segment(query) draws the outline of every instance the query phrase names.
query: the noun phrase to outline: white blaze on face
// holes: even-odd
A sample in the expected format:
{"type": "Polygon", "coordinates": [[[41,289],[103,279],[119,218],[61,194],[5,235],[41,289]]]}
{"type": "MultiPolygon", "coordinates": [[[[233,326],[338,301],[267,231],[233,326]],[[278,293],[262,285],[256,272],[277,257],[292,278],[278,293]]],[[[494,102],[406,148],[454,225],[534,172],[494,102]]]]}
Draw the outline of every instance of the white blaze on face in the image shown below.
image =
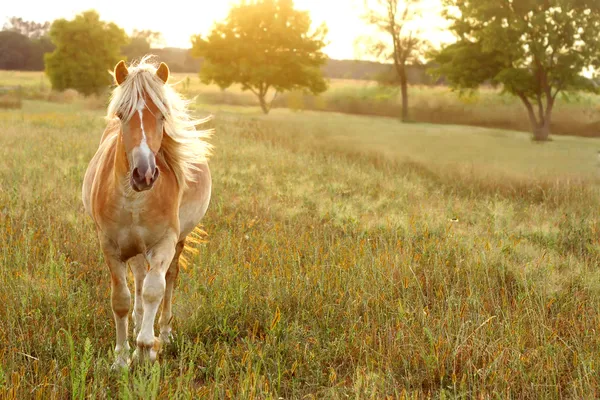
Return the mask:
{"type": "Polygon", "coordinates": [[[143,121],[143,110],[145,109],[145,105],[143,104],[139,106],[138,106],[137,110],[139,115],[141,127],[142,137],[139,147],[139,149],[142,155],[146,157],[150,157],[151,151],[147,143],[146,135],[145,133],[143,121]]]}

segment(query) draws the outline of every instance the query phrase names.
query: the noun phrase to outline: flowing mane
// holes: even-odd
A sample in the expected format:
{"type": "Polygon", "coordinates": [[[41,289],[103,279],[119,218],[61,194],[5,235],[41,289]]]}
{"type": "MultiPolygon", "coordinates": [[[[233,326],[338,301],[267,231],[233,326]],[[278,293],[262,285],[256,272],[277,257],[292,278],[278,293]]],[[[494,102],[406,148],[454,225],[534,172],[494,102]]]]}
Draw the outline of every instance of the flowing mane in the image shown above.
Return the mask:
{"type": "Polygon", "coordinates": [[[158,108],[165,118],[165,130],[166,134],[162,142],[161,150],[167,163],[175,174],[181,189],[187,186],[188,182],[196,181],[197,164],[206,162],[210,154],[212,147],[206,140],[212,135],[213,129],[197,130],[196,126],[205,123],[213,117],[195,119],[190,114],[188,107],[190,102],[179,95],[171,85],[163,83],[156,75],[157,67],[151,60],[151,56],[145,56],[139,62],[129,66],[127,79],[120,85],[116,87],[112,93],[106,117],[109,121],[119,116],[125,121],[129,120],[139,107],[144,107],[144,95],[148,96],[158,108]]]}

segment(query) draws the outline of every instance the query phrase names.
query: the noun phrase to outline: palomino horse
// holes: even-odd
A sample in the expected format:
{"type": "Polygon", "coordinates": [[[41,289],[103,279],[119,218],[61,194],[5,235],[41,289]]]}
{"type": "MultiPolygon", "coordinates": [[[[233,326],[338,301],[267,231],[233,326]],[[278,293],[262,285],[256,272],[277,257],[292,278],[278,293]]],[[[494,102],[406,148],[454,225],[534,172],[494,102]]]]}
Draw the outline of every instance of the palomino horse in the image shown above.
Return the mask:
{"type": "Polygon", "coordinates": [[[82,191],[82,199],[87,212],[95,222],[100,245],[111,274],[111,302],[116,328],[115,367],[126,367],[129,361],[128,320],[131,298],[127,283],[127,263],[132,270],[135,284],[135,295],[133,317],[137,346],[134,357],[154,361],[160,342],[170,340],[172,314],[171,309],[173,290],[179,270],[178,262],[187,236],[193,231],[207,210],[211,194],[211,177],[207,162],[210,146],[205,140],[210,135],[210,131],[196,131],[196,125],[207,121],[192,119],[187,110],[187,104],[167,83],[170,69],[163,63],[157,68],[144,59],[128,69],[122,60],[114,69],[114,77],[118,85],[113,92],[107,115],[108,125],[102,136],[99,147],[86,171],[82,191]],[[154,336],[154,323],[161,300],[160,340],[154,336]]]}

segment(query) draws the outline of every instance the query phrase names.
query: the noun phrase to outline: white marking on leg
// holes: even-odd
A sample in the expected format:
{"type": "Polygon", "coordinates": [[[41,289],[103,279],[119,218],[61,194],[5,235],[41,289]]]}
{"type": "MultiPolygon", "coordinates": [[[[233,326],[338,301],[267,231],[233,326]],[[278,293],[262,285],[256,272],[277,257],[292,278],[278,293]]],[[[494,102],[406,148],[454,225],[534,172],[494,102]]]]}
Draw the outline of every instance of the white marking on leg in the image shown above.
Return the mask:
{"type": "Polygon", "coordinates": [[[156,352],[153,348],[157,341],[154,334],[154,324],[157,312],[165,293],[166,283],[165,275],[172,259],[175,253],[175,242],[176,236],[174,233],[152,249],[153,256],[151,262],[151,267],[145,278],[142,291],[143,305],[144,313],[140,332],[137,337],[137,347],[142,357],[147,357],[151,360],[156,357],[156,352]]]}
{"type": "Polygon", "coordinates": [[[154,320],[160,304],[163,298],[166,285],[165,275],[163,271],[151,269],[145,278],[142,293],[144,305],[144,316],[142,324],[142,327],[137,339],[138,345],[152,346],[154,339],[154,320]]]}

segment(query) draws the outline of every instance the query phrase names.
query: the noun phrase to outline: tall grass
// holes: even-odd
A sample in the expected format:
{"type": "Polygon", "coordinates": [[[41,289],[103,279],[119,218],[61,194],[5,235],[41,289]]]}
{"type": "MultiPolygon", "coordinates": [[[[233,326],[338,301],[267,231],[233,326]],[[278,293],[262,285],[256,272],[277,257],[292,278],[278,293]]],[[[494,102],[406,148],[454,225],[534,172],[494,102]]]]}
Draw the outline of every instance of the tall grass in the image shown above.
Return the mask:
{"type": "MultiPolygon", "coordinates": [[[[0,273],[3,278],[0,287],[0,398],[27,398],[375,398],[596,398],[599,393],[600,304],[597,183],[583,174],[575,184],[559,175],[522,177],[512,172],[499,173],[496,169],[474,171],[414,159],[402,161],[403,155],[379,153],[350,136],[356,124],[388,126],[389,121],[314,115],[311,120],[277,110],[268,118],[223,113],[216,116],[216,152],[210,164],[214,175],[214,195],[204,226],[209,238],[181,275],[175,298],[175,341],[160,354],[160,363],[113,376],[109,368],[114,339],[108,271],[104,265],[91,222],[85,217],[79,198],[82,176],[104,126],[100,112],[87,110],[80,104],[26,103],[22,111],[0,111],[0,273]],[[323,131],[308,129],[319,123],[323,131]]],[[[364,132],[366,142],[395,141],[382,130],[364,132]]],[[[488,132],[476,130],[465,135],[498,144],[500,139],[488,132]]],[[[508,146],[488,146],[486,157],[515,150],[508,146]]],[[[416,125],[404,137],[425,138],[416,125]]],[[[514,137],[501,139],[520,146],[530,142],[514,137]]],[[[448,152],[465,146],[460,140],[448,152]]]]}

